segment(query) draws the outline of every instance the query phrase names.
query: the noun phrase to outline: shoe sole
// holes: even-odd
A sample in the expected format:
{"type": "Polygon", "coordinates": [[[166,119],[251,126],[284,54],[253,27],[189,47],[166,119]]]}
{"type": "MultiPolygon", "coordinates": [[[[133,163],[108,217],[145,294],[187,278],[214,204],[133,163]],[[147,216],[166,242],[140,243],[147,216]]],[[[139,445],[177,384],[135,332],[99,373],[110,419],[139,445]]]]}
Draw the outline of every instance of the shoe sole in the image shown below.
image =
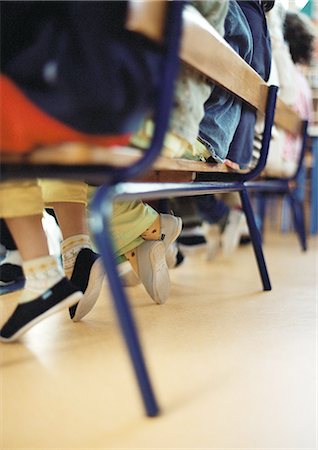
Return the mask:
{"type": "MultiPolygon", "coordinates": [[[[150,262],[152,270],[153,276],[151,284],[150,289],[147,289],[145,283],[143,283],[148,293],[156,304],[163,304],[167,299],[169,295],[170,291],[170,280],[168,268],[165,262],[165,249],[164,245],[154,245],[149,254],[150,262]],[[163,261],[159,266],[158,261],[163,261]]],[[[141,268],[140,279],[143,280],[142,270],[141,268]]]]}
{"type": "Polygon", "coordinates": [[[175,242],[181,233],[182,229],[182,219],[178,217],[177,216],[178,221],[177,226],[175,232],[171,238],[166,243],[164,240],[166,256],[166,260],[168,268],[173,269],[176,265],[176,256],[178,252],[177,248],[169,252],[173,243],[175,242]]]}
{"type": "Polygon", "coordinates": [[[4,282],[0,281],[0,287],[6,287],[14,284],[18,281],[14,280],[12,281],[4,282]]]}
{"type": "Polygon", "coordinates": [[[174,241],[168,248],[166,251],[166,262],[169,269],[172,269],[176,267],[177,260],[178,248],[176,244],[174,246],[174,241]]]}
{"type": "Polygon", "coordinates": [[[176,229],[175,228],[175,233],[170,237],[169,241],[167,240],[166,242],[165,240],[163,241],[165,245],[166,251],[171,244],[176,241],[176,240],[179,236],[182,230],[182,219],[179,217],[175,217],[178,219],[178,223],[176,229]]]}
{"type": "Polygon", "coordinates": [[[72,294],[42,314],[38,316],[29,322],[21,328],[13,335],[9,338],[5,338],[0,336],[0,342],[12,342],[18,339],[31,328],[41,321],[54,314],[66,308],[70,307],[79,302],[83,295],[81,291],[77,291],[72,294]]]}
{"type": "Polygon", "coordinates": [[[73,319],[72,317],[73,322],[78,322],[83,318],[91,311],[98,299],[102,287],[102,283],[105,276],[105,274],[101,258],[98,258],[92,265],[88,284],[86,290],[78,304],[73,319]]]}

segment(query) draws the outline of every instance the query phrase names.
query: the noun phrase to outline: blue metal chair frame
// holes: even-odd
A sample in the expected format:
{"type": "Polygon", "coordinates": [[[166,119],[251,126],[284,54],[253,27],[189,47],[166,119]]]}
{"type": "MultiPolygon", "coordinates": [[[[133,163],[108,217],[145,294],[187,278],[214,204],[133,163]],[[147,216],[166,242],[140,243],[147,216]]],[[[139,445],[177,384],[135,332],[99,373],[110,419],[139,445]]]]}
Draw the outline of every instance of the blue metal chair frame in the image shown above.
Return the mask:
{"type": "MultiPolygon", "coordinates": [[[[221,180],[190,183],[140,183],[122,182],[115,185],[104,184],[97,192],[91,204],[92,220],[92,228],[98,248],[99,248],[108,277],[111,291],[115,300],[115,305],[122,328],[140,384],[148,408],[148,415],[156,415],[157,409],[145,371],[144,363],[139,348],[135,326],[130,313],[126,296],[117,273],[113,248],[110,236],[110,229],[111,205],[115,200],[152,199],[159,199],[171,197],[201,195],[206,194],[230,192],[239,192],[241,197],[244,212],[245,212],[262,281],[264,290],[270,290],[271,286],[262,249],[261,239],[255,221],[245,184],[247,180],[259,173],[265,164],[270,140],[276,102],[277,88],[273,85],[269,90],[262,146],[262,154],[257,167],[248,174],[236,174],[233,180],[234,174],[221,174],[221,180]]],[[[218,174],[207,174],[213,176],[218,174]]]]}
{"type": "MultiPolygon", "coordinates": [[[[92,221],[91,226],[108,278],[117,314],[129,351],[146,407],[147,415],[152,416],[157,415],[158,407],[150,383],[143,358],[135,324],[128,303],[126,294],[121,284],[116,268],[116,260],[111,238],[110,223],[113,202],[117,200],[150,199],[161,199],[171,197],[201,195],[206,194],[232,192],[239,192],[246,217],[264,290],[271,290],[271,285],[262,249],[262,244],[260,235],[256,225],[253,212],[245,183],[253,177],[257,176],[263,168],[266,162],[275,110],[277,91],[277,86],[270,86],[268,95],[261,154],[257,166],[247,174],[205,174],[221,179],[214,181],[201,181],[193,183],[142,183],[122,182],[102,185],[98,190],[91,204],[92,221]]],[[[148,157],[151,162],[157,157],[157,148],[152,148],[148,157]]],[[[140,172],[136,168],[139,163],[133,169],[135,174],[140,172]]],[[[130,177],[129,168],[127,171],[130,177]]]]}
{"type": "MultiPolygon", "coordinates": [[[[246,186],[249,191],[258,193],[258,210],[262,224],[264,224],[265,213],[266,209],[266,197],[268,194],[275,195],[285,195],[289,201],[293,215],[294,226],[303,251],[307,251],[307,245],[305,221],[304,200],[301,196],[297,195],[297,186],[303,165],[307,140],[307,130],[308,122],[304,120],[302,134],[302,146],[298,164],[296,171],[291,177],[281,178],[264,178],[259,180],[247,181],[246,186]]],[[[263,225],[261,228],[261,233],[263,230],[263,225]]]]}

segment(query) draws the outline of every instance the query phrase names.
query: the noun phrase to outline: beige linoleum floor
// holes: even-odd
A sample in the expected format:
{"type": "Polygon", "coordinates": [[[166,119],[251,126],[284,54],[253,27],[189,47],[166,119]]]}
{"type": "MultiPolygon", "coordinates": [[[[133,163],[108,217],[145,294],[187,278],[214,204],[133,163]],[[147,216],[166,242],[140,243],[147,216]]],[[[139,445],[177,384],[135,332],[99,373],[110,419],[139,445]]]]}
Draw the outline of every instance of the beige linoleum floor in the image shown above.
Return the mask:
{"type": "MultiPolygon", "coordinates": [[[[273,287],[272,292],[263,292],[251,247],[240,248],[230,261],[219,259],[208,264],[199,258],[189,259],[183,265],[171,272],[173,286],[170,300],[163,306],[153,305],[141,287],[129,288],[131,303],[137,320],[151,376],[162,412],[158,418],[146,418],[123,342],[116,323],[109,298],[100,298],[95,308],[83,322],[74,325],[63,311],[33,328],[20,343],[0,346],[1,370],[1,449],[245,449],[316,449],[317,413],[316,407],[317,393],[317,320],[318,240],[311,238],[309,251],[302,254],[294,235],[267,235],[265,253],[273,287]]],[[[0,297],[0,305],[3,317],[14,306],[14,294],[0,297]]]]}

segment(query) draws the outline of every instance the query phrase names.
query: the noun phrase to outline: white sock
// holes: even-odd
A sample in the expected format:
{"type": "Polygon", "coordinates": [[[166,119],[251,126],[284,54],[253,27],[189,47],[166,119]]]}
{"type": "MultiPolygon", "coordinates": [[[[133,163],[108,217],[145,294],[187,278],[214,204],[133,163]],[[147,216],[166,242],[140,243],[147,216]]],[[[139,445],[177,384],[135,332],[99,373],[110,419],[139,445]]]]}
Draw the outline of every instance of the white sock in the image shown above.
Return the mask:
{"type": "Polygon", "coordinates": [[[46,256],[34,259],[23,262],[23,270],[26,278],[26,282],[20,298],[19,303],[27,302],[33,300],[38,297],[61,280],[64,276],[63,270],[58,260],[55,256],[46,256]]]}
{"type": "Polygon", "coordinates": [[[22,259],[19,251],[17,250],[7,250],[5,256],[5,258],[1,261],[1,265],[7,263],[15,265],[22,266],[22,259]]]}
{"type": "Polygon", "coordinates": [[[89,236],[84,234],[79,234],[70,237],[62,241],[61,246],[61,251],[64,270],[67,277],[71,278],[73,271],[74,266],[77,256],[81,249],[86,248],[92,248],[91,240],[89,236]]]}

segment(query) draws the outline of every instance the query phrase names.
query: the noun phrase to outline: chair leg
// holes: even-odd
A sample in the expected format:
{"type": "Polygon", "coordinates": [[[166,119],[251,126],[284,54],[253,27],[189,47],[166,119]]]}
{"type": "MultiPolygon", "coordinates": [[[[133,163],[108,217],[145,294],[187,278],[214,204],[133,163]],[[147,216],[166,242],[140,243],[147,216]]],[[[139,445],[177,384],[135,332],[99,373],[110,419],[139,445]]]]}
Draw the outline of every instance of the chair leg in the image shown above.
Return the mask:
{"type": "Polygon", "coordinates": [[[249,229],[251,239],[259,270],[264,290],[271,290],[271,285],[263,253],[262,246],[261,237],[258,228],[257,228],[254,215],[246,188],[245,187],[240,193],[241,202],[243,210],[244,211],[249,229]]]}
{"type": "Polygon", "coordinates": [[[304,207],[303,202],[295,197],[292,192],[288,192],[288,196],[292,210],[294,222],[294,226],[303,251],[307,251],[307,242],[306,235],[305,220],[304,207]]]}
{"type": "Polygon", "coordinates": [[[116,260],[113,248],[109,223],[111,213],[113,197],[111,190],[108,186],[102,186],[96,193],[91,204],[91,227],[95,240],[96,244],[101,255],[104,266],[108,279],[116,314],[128,349],[142,397],[147,416],[158,416],[159,410],[144,360],[135,322],[133,318],[125,292],[118,275],[116,267],[116,260]]]}

